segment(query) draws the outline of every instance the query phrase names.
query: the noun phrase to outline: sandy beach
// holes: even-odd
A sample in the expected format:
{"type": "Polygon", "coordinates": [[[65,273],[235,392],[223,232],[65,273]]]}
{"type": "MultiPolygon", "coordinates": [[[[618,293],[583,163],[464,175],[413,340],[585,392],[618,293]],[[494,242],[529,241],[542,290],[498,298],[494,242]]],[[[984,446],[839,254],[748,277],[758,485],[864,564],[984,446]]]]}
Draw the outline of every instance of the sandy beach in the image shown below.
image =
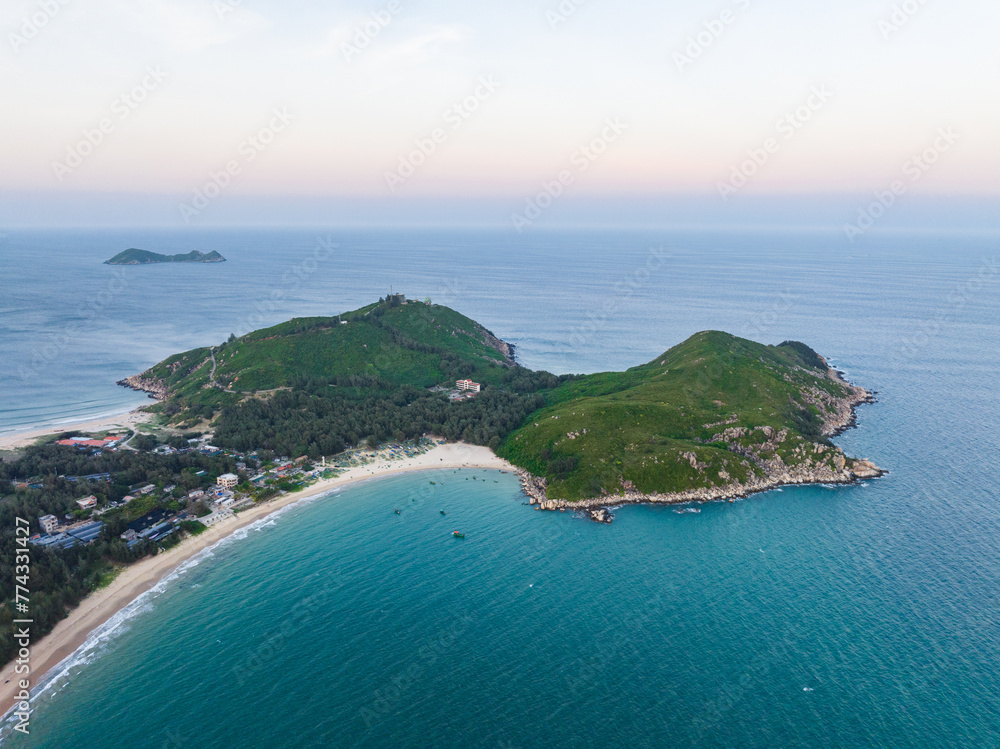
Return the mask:
{"type": "MultiPolygon", "coordinates": [[[[341,486],[382,476],[438,468],[480,468],[515,471],[514,466],[494,455],[488,448],[461,443],[439,444],[425,453],[410,458],[395,460],[380,459],[366,465],[354,467],[335,478],[322,480],[302,491],[282,496],[240,512],[236,517],[214,526],[197,536],[187,538],[177,546],[154,557],[146,558],[124,569],[110,585],[90,595],[45,637],[31,644],[31,685],[36,686],[43,676],[76,651],[87,639],[90,633],[188,559],[238,530],[286,506],[341,486]]],[[[13,705],[17,691],[13,662],[3,668],[0,678],[0,712],[5,713],[13,705]]]]}
{"type": "Polygon", "coordinates": [[[25,431],[0,435],[0,451],[9,451],[29,446],[43,437],[54,435],[73,430],[89,433],[120,430],[125,431],[132,431],[137,424],[149,421],[154,415],[141,411],[142,407],[128,412],[98,418],[83,422],[74,422],[49,426],[25,431]]]}

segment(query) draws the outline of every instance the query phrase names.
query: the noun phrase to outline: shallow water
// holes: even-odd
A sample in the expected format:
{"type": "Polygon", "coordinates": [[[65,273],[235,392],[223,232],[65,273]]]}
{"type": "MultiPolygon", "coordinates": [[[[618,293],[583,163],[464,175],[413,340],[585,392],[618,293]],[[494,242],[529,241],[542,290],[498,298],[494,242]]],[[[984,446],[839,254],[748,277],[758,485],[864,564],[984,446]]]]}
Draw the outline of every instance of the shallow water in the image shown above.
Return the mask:
{"type": "MultiPolygon", "coordinates": [[[[859,486],[790,488],[682,514],[658,507],[624,507],[610,526],[524,507],[513,476],[481,471],[416,473],[369,482],[298,507],[224,545],[143,601],[138,611],[39,699],[29,741],[11,740],[10,746],[83,747],[401,746],[564,747],[611,746],[1000,746],[1000,571],[998,491],[1000,402],[994,382],[1000,363],[998,279],[989,269],[996,244],[984,238],[900,236],[849,254],[829,235],[546,235],[517,243],[500,234],[341,235],[342,252],[293,289],[266,321],[352,308],[393,287],[448,303],[517,344],[523,363],[556,371],[593,371],[643,363],[696,330],[716,327],[774,344],[789,337],[808,342],[878,395],[879,403],[860,408],[858,428],[836,438],[849,454],[871,458],[891,473],[859,486]],[[458,271],[447,259],[474,247],[450,301],[439,292],[458,271]],[[644,277],[649,250],[662,244],[674,257],[644,277]]],[[[261,275],[267,248],[283,247],[282,257],[307,257],[314,235],[278,233],[170,243],[29,238],[76,268],[131,245],[166,251],[219,249],[232,260],[220,266],[127,268],[134,281],[120,303],[89,369],[66,348],[52,368],[64,374],[80,366],[80,388],[57,395],[25,382],[2,394],[5,415],[18,403],[36,415],[80,396],[110,407],[121,394],[101,381],[112,369],[101,359],[114,349],[121,373],[135,372],[176,349],[223,340],[278,271],[261,275]],[[221,272],[236,280],[210,299],[221,272]]],[[[25,346],[62,315],[52,298],[40,308],[1,318],[25,346]]],[[[107,265],[85,271],[99,284],[107,265]]]]}

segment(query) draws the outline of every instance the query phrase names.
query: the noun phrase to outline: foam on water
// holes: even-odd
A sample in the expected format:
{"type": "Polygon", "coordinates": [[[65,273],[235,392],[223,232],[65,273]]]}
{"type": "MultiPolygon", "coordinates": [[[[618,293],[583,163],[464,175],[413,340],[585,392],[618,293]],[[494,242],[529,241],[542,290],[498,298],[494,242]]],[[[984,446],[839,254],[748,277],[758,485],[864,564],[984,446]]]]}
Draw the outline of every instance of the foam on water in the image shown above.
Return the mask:
{"type": "MultiPolygon", "coordinates": [[[[526,366],[558,372],[622,369],[647,361],[698,330],[722,329],[767,343],[798,339],[848,365],[854,382],[881,392],[879,404],[861,409],[861,426],[834,439],[848,455],[869,458],[892,473],[856,486],[799,486],[703,507],[697,520],[656,507],[623,506],[611,526],[523,507],[516,482],[445,481],[423,505],[408,503],[427,478],[382,477],[349,487],[335,504],[307,501],[229,539],[205,571],[167,588],[91,650],[39,703],[31,741],[10,745],[104,749],[110,725],[120,746],[161,749],[176,729],[187,746],[371,746],[647,746],[653,740],[677,746],[994,746],[1000,702],[1000,626],[994,605],[1000,565],[1000,511],[991,492],[1000,469],[995,424],[1000,422],[1000,398],[988,379],[1000,366],[1000,295],[994,278],[958,307],[948,307],[947,296],[996,252],[994,238],[871,238],[864,267],[846,261],[838,238],[809,233],[616,235],[589,232],[516,238],[486,233],[344,236],[338,261],[320,269],[262,324],[361,307],[393,283],[431,296],[462,267],[462,289],[444,301],[516,344],[526,366]],[[662,243],[673,251],[669,267],[622,299],[615,282],[662,243]],[[615,311],[581,333],[580,324],[595,308],[615,311]],[[801,294],[768,314],[791,282],[801,294]],[[447,536],[457,527],[469,535],[460,545],[447,536]]],[[[62,401],[94,408],[118,396],[112,383],[178,351],[225,340],[296,251],[309,252],[314,236],[220,232],[207,242],[231,259],[221,268],[128,269],[135,290],[33,383],[9,369],[65,324],[59,314],[99,285],[108,237],[20,244],[0,262],[0,277],[27,277],[0,329],[0,422],[60,413],[62,401]],[[53,268],[73,284],[52,282],[53,268]]],[[[163,250],[181,251],[191,237],[156,236],[163,250]]]]}
{"type": "MultiPolygon", "coordinates": [[[[216,556],[216,551],[224,549],[235,543],[249,538],[251,532],[259,532],[276,526],[279,519],[293,509],[339,493],[342,487],[338,487],[331,490],[303,498],[284,506],[220,539],[183,562],[153,585],[149,590],[140,594],[102,624],[90,632],[86,639],[77,649],[38,680],[31,691],[33,705],[44,697],[49,697],[60,692],[71,682],[74,675],[107,652],[115,639],[128,631],[134,619],[155,609],[154,601],[191,570],[216,556]]],[[[0,720],[0,744],[8,734],[14,722],[12,707],[0,720]]],[[[201,587],[196,584],[192,588],[201,587]]]]}

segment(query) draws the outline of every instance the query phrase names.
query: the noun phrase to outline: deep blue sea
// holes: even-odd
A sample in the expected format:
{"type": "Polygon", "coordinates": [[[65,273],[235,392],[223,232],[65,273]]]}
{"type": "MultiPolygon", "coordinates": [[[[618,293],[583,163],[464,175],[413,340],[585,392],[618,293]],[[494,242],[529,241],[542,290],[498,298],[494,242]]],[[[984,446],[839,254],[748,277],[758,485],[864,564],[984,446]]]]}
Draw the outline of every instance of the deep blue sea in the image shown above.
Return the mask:
{"type": "Polygon", "coordinates": [[[871,458],[890,475],[858,486],[790,488],[683,514],[655,507],[623,507],[611,526],[527,508],[512,475],[481,471],[437,471],[374,480],[294,507],[230,538],[143,597],[87,644],[37,698],[30,739],[4,742],[15,747],[687,747],[1000,747],[1000,265],[1000,236],[981,234],[879,233],[849,246],[840,234],[800,231],[511,233],[499,231],[346,232],[12,232],[0,249],[0,428],[7,431],[125,409],[145,399],[113,384],[172,353],[299,315],[331,314],[356,308],[393,289],[452,306],[515,344],[523,365],[559,372],[589,372],[644,363],[698,330],[721,329],[768,343],[797,338],[811,345],[879,397],[859,412],[858,427],[836,439],[849,454],[871,458]],[[128,246],[167,252],[218,249],[227,264],[113,268],[100,262],[128,246]]]}

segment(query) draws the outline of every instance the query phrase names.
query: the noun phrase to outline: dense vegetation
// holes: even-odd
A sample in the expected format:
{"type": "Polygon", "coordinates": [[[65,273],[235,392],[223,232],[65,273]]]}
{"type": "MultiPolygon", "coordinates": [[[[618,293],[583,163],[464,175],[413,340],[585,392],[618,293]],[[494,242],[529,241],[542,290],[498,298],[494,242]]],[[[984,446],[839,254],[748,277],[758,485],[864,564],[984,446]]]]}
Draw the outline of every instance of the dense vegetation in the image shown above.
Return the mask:
{"type": "MultiPolygon", "coordinates": [[[[210,482],[208,477],[235,470],[235,460],[223,456],[209,457],[196,453],[180,456],[163,456],[127,451],[92,456],[68,447],[47,445],[29,448],[23,457],[13,462],[0,462],[0,587],[6,591],[14,591],[15,528],[18,517],[29,521],[34,532],[39,532],[38,518],[45,514],[81,516],[75,500],[88,495],[97,496],[100,505],[125,497],[131,485],[153,483],[162,487],[180,473],[183,491],[210,482]],[[70,481],[63,477],[87,475],[110,472],[112,481],[70,481]],[[28,479],[38,488],[14,486],[28,479]],[[206,477],[195,476],[198,470],[206,470],[206,477]]],[[[120,537],[128,522],[154,508],[142,500],[135,500],[123,509],[104,516],[105,525],[98,540],[90,545],[58,550],[31,547],[30,602],[35,637],[45,634],[90,592],[105,582],[117,567],[157,551],[156,544],[144,542],[129,548],[120,537]]],[[[15,651],[12,605],[0,608],[0,662],[7,662],[15,651]]]]}
{"type": "Polygon", "coordinates": [[[501,385],[486,389],[474,399],[451,403],[444,394],[407,385],[395,388],[331,385],[319,380],[313,380],[264,400],[254,399],[224,408],[216,423],[214,443],[239,450],[263,448],[288,456],[306,455],[315,459],[322,455],[331,455],[363,442],[373,446],[388,440],[402,441],[428,434],[497,448],[504,437],[523,422],[528,415],[546,404],[544,393],[566,379],[520,369],[511,369],[506,373],[501,385]]]}
{"type": "Polygon", "coordinates": [[[395,294],[356,311],[333,317],[301,318],[235,338],[213,349],[201,348],[173,356],[144,373],[143,377],[162,383],[170,397],[159,407],[179,424],[214,418],[215,444],[240,450],[264,448],[290,457],[332,455],[350,445],[409,439],[429,432],[495,448],[525,417],[545,404],[544,393],[570,378],[527,370],[514,364],[511,347],[474,321],[446,307],[412,301],[395,294]],[[475,399],[452,402],[438,386],[453,386],[456,379],[472,378],[486,386],[475,399]]]}
{"type": "Polygon", "coordinates": [[[359,385],[381,389],[408,386],[424,388],[468,377],[487,384],[500,382],[513,361],[502,342],[477,323],[448,308],[419,302],[402,303],[401,296],[394,296],[353,312],[333,317],[298,318],[230,340],[214,349],[200,348],[172,356],[143,373],[143,377],[162,383],[172,396],[167,406],[183,409],[215,408],[240,401],[244,396],[295,386],[304,381],[321,381],[333,385],[359,385]]]}
{"type": "MultiPolygon", "coordinates": [[[[165,440],[173,447],[187,448],[186,427],[211,421],[216,445],[243,452],[258,451],[258,458],[334,455],[349,446],[410,439],[428,433],[487,446],[548,482],[548,497],[573,500],[637,490],[646,494],[725,485],[760,476],[769,459],[787,467],[818,461],[840,468],[849,461],[822,436],[824,421],[850,388],[828,377],[825,360],[798,341],[766,346],[718,332],[699,333],[647,364],[623,372],[559,377],[518,367],[509,346],[480,325],[448,308],[405,300],[397,294],[344,316],[299,319],[171,357],[142,374],[143,384],[167,394],[155,408],[182,429],[165,440]],[[452,400],[445,391],[459,378],[472,378],[485,386],[473,399],[452,400]]],[[[166,456],[147,453],[161,440],[140,433],[131,440],[132,449],[88,455],[71,447],[35,446],[14,462],[0,462],[0,584],[13,591],[15,517],[27,518],[36,530],[40,514],[81,516],[74,500],[93,493],[102,508],[140,484],[155,483],[163,493],[140,497],[102,516],[105,526],[95,544],[58,551],[33,549],[30,591],[36,634],[44,634],[89,592],[107,580],[116,568],[158,549],[148,541],[129,549],[119,537],[129,522],[153,509],[178,510],[180,496],[226,472],[236,472],[235,458],[190,452],[166,456]],[[110,481],[68,480],[102,472],[110,475],[110,481]]],[[[10,606],[0,610],[0,658],[14,653],[10,606]]],[[[181,527],[196,533],[201,526],[191,522],[181,527]]]]}
{"type": "Polygon", "coordinates": [[[623,493],[627,487],[647,494],[726,485],[764,475],[760,460],[778,456],[791,467],[814,455],[817,444],[825,460],[836,461],[838,451],[829,448],[821,429],[829,403],[848,394],[848,387],[828,378],[826,364],[811,348],[795,341],[769,347],[719,332],[704,332],[696,335],[647,364],[619,373],[601,373],[566,382],[548,395],[549,406],[531,415],[523,426],[505,439],[498,451],[501,456],[548,480],[547,496],[569,500],[623,493]],[[764,454],[750,457],[748,453],[769,440],[764,428],[789,431],[780,445],[767,445],[764,454]],[[716,437],[727,429],[732,430],[724,441],[716,437]]]}
{"type": "Polygon", "coordinates": [[[119,253],[104,263],[114,265],[127,265],[161,263],[182,262],[224,262],[225,258],[215,250],[205,253],[195,250],[188,253],[171,255],[166,255],[135,248],[131,248],[119,253]]]}
{"type": "Polygon", "coordinates": [[[780,446],[767,447],[763,460],[776,455],[791,466],[803,463],[807,447],[827,444],[821,429],[831,403],[849,393],[848,386],[828,378],[826,362],[807,345],[792,340],[770,347],[719,332],[699,333],[648,364],[622,372],[563,378],[531,372],[514,364],[509,347],[477,323],[447,308],[394,296],[338,317],[297,319],[229,341],[213,349],[197,349],[170,358],[143,374],[169,391],[163,409],[181,424],[215,417],[216,443],[240,450],[264,448],[291,456],[332,454],[347,446],[434,433],[491,447],[508,460],[548,480],[548,497],[570,500],[626,492],[658,493],[747,482],[766,473],[753,444],[768,441],[756,428],[789,429],[780,446]],[[470,376],[486,386],[475,400],[453,403],[431,387],[470,376]],[[750,430],[746,435],[712,439],[728,426],[750,430]]]}

